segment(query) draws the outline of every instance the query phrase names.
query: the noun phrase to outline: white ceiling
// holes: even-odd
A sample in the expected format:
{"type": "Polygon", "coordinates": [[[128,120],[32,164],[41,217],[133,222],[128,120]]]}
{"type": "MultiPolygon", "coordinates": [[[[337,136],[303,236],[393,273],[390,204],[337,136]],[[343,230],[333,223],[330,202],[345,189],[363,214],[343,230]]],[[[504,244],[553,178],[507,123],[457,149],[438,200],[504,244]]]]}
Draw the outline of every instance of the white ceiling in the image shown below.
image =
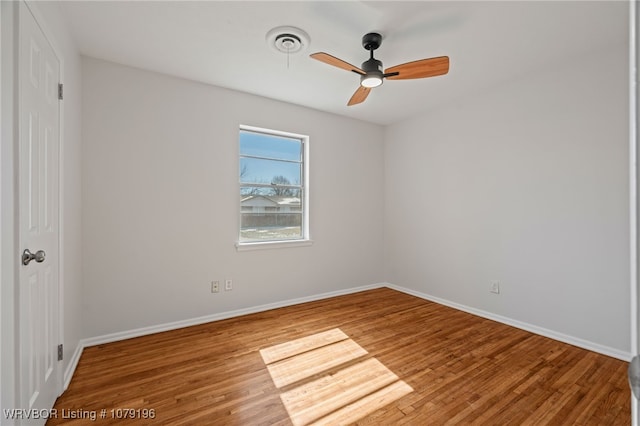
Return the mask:
{"type": "Polygon", "coordinates": [[[62,9],[81,52],[85,55],[271,98],[385,125],[395,123],[429,109],[487,89],[504,81],[552,67],[563,59],[600,51],[628,40],[628,4],[624,1],[517,2],[459,1],[366,2],[354,1],[221,2],[217,1],[92,1],[88,2],[62,2],[62,9]],[[383,61],[384,68],[423,58],[448,55],[451,62],[449,74],[429,79],[387,82],[374,90],[363,104],[347,107],[347,102],[360,83],[357,75],[308,58],[309,53],[323,51],[358,66],[369,57],[361,44],[362,35],[371,31],[381,32],[384,41],[374,56],[383,61]],[[271,49],[264,40],[268,31],[282,25],[295,26],[307,32],[311,41],[306,52],[290,55],[287,68],[287,56],[271,49]]]}

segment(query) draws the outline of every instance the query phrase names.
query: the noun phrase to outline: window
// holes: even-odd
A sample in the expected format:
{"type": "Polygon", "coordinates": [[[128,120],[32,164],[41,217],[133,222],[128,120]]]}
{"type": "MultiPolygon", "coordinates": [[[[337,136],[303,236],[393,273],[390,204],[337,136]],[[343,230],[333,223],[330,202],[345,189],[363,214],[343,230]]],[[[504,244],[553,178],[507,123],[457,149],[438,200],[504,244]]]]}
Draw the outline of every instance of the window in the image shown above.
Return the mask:
{"type": "Polygon", "coordinates": [[[240,126],[239,136],[240,224],[238,246],[262,243],[308,241],[308,192],[307,171],[308,137],[306,136],[244,126],[240,126]]]}

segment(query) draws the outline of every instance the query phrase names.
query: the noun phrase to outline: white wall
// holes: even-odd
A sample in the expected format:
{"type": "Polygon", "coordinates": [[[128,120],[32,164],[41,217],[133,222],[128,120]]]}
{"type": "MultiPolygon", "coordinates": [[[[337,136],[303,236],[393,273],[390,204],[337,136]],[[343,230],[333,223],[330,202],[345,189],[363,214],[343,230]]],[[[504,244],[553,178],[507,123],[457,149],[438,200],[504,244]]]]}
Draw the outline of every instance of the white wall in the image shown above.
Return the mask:
{"type": "Polygon", "coordinates": [[[143,71],[85,57],[83,64],[83,183],[84,303],[85,337],[91,337],[376,283],[382,278],[383,132],[378,126],[254,96],[143,71]],[[238,126],[243,124],[310,135],[311,247],[236,252],[238,213],[238,126]],[[234,290],[211,295],[210,280],[234,279],[234,290]]]}
{"type": "Polygon", "coordinates": [[[628,120],[628,46],[620,45],[609,50],[539,68],[509,83],[387,129],[385,147],[385,252],[387,281],[438,298],[561,333],[619,351],[629,353],[629,283],[628,120]],[[490,280],[499,280],[502,294],[489,294],[490,280]]]}
{"type": "MultiPolygon", "coordinates": [[[[63,63],[62,79],[65,84],[65,99],[63,103],[61,153],[62,178],[60,182],[62,220],[61,285],[64,314],[61,325],[65,349],[63,372],[69,369],[72,355],[80,340],[82,323],[81,314],[81,219],[80,183],[81,129],[81,62],[77,49],[66,28],[66,24],[60,13],[58,3],[34,2],[30,4],[63,63]]],[[[16,337],[14,333],[17,277],[16,266],[20,249],[17,244],[17,218],[14,213],[14,199],[16,195],[15,166],[14,161],[16,152],[15,135],[12,123],[16,118],[13,109],[17,93],[14,89],[13,61],[14,47],[13,31],[17,29],[13,17],[18,4],[11,2],[2,2],[2,190],[1,194],[2,212],[2,256],[1,260],[2,282],[0,289],[2,304],[2,371],[2,399],[1,408],[16,408],[15,394],[17,385],[15,374],[16,337]]]]}

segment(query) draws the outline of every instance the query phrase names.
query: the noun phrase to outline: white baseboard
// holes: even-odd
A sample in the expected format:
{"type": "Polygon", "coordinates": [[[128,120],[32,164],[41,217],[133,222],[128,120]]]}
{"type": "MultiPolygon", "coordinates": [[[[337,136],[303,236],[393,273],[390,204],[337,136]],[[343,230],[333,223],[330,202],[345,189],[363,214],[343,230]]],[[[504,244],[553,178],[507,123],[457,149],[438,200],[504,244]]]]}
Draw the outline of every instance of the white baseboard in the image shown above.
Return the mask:
{"type": "Polygon", "coordinates": [[[523,322],[464,305],[407,288],[388,283],[382,284],[389,288],[443,305],[462,311],[511,326],[562,342],[628,362],[632,359],[631,353],[602,345],[589,341],[523,322]]]}
{"type": "Polygon", "coordinates": [[[384,283],[375,284],[357,287],[293,299],[236,310],[223,312],[205,316],[152,326],[140,328],[83,339],[81,339],[64,374],[63,391],[67,389],[74,374],[84,348],[101,344],[109,343],[127,339],[186,327],[240,316],[294,305],[364,291],[377,288],[384,287],[384,283]]]}
{"type": "Polygon", "coordinates": [[[627,362],[631,360],[631,354],[626,352],[560,333],[540,327],[453,302],[424,293],[389,283],[378,283],[376,284],[357,287],[293,299],[236,310],[223,312],[205,316],[119,332],[83,339],[79,343],[64,374],[64,389],[66,390],[75,371],[84,348],[88,347],[186,327],[270,310],[364,291],[382,287],[386,287],[462,311],[521,329],[556,340],[622,360],[627,362]]]}
{"type": "Polygon", "coordinates": [[[77,346],[67,367],[64,373],[63,380],[63,392],[67,389],[69,385],[73,375],[76,369],[82,353],[84,348],[81,340],[77,346]]]}
{"type": "Polygon", "coordinates": [[[81,341],[82,346],[86,347],[123,340],[127,339],[191,326],[240,316],[299,304],[368,290],[385,286],[385,284],[373,284],[314,295],[300,298],[293,299],[236,310],[223,312],[179,321],[114,333],[88,338],[81,341]]]}

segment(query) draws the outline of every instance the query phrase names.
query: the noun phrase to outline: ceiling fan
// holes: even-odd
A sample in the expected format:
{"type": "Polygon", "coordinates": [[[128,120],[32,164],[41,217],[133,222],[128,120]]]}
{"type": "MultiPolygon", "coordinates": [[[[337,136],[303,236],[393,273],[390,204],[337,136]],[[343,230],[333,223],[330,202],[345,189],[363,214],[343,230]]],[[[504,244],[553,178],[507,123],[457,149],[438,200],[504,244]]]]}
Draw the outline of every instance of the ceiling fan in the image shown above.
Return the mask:
{"type": "Polygon", "coordinates": [[[377,33],[368,33],[362,37],[362,46],[370,52],[370,59],[362,63],[363,67],[359,68],[329,54],[322,52],[311,54],[310,57],[325,63],[360,75],[360,85],[348,102],[348,106],[359,104],[367,98],[372,88],[380,86],[385,78],[391,80],[415,79],[431,77],[447,74],[449,67],[449,58],[444,56],[418,60],[391,67],[382,72],[382,62],[374,58],[374,51],[380,47],[383,37],[377,33]]]}

